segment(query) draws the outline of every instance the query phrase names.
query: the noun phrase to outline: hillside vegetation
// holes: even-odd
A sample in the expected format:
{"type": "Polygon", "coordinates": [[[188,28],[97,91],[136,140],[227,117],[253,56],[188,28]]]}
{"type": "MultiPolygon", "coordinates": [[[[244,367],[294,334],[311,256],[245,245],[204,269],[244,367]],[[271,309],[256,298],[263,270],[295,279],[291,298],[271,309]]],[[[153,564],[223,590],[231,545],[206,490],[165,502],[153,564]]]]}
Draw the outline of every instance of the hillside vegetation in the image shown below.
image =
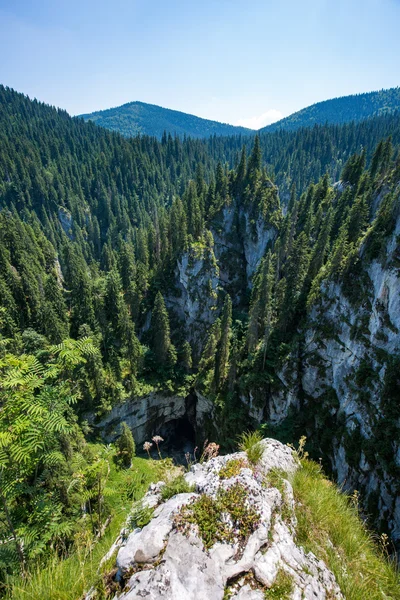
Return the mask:
{"type": "Polygon", "coordinates": [[[305,108],[279,121],[259,130],[272,132],[280,129],[287,130],[294,130],[304,127],[310,127],[317,124],[323,125],[327,123],[336,124],[341,124],[353,121],[360,121],[375,116],[392,113],[400,110],[400,87],[390,89],[352,95],[326,100],[305,108]]]}
{"type": "Polygon", "coordinates": [[[154,105],[136,101],[117,107],[82,115],[80,116],[86,121],[91,121],[104,128],[118,132],[127,137],[135,136],[141,134],[152,136],[160,139],[165,132],[180,137],[205,138],[216,135],[252,134],[251,130],[242,127],[216,122],[178,111],[164,108],[154,105]]]}

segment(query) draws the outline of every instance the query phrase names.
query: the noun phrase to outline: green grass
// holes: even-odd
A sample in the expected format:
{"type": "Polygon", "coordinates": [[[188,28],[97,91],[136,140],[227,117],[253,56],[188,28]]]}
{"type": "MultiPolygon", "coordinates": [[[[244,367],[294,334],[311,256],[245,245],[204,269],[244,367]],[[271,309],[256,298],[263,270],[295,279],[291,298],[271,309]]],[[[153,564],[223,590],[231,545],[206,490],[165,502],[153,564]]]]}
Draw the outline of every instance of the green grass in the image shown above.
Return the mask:
{"type": "Polygon", "coordinates": [[[180,475],[174,479],[170,482],[163,486],[161,490],[161,495],[163,502],[169,499],[177,494],[194,492],[195,486],[187,483],[183,475],[180,475]]]}
{"type": "Polygon", "coordinates": [[[293,477],[292,483],[297,504],[296,514],[298,521],[298,530],[297,543],[304,546],[307,551],[312,551],[318,558],[323,559],[335,575],[342,592],[347,600],[400,600],[400,575],[394,564],[388,560],[384,550],[377,545],[358,515],[356,508],[349,497],[344,494],[331,482],[325,478],[318,464],[303,458],[301,462],[301,467],[293,477]]]}
{"type": "Polygon", "coordinates": [[[110,548],[126,519],[133,501],[139,500],[147,490],[149,483],[158,479],[163,465],[161,461],[151,461],[135,457],[132,462],[132,467],[128,470],[119,470],[112,464],[109,483],[114,492],[106,499],[112,506],[113,518],[103,537],[93,545],[83,536],[78,540],[68,558],[62,559],[54,555],[44,563],[38,564],[30,570],[25,580],[18,578],[11,583],[11,588],[6,596],[6,600],[79,600],[88,589],[98,581],[99,577],[98,571],[100,561],[110,548]]]}
{"type": "Polygon", "coordinates": [[[242,433],[239,439],[239,446],[240,450],[246,452],[249,462],[255,465],[260,459],[263,453],[263,449],[260,443],[263,438],[262,433],[258,431],[249,432],[251,431],[242,433]]]}
{"type": "Polygon", "coordinates": [[[265,600],[290,600],[291,594],[293,590],[293,581],[288,573],[281,569],[278,573],[276,578],[271,588],[265,590],[265,600]]]}

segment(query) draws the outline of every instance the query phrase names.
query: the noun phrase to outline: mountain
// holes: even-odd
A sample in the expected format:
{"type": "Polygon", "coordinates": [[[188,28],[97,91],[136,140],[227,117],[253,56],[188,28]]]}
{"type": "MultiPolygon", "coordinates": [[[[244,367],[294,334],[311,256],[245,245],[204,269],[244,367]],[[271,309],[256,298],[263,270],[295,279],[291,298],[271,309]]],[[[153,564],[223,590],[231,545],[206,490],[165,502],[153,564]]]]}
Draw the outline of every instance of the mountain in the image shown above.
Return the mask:
{"type": "Polygon", "coordinates": [[[279,130],[295,130],[304,127],[309,127],[319,124],[324,124],[328,123],[339,124],[355,121],[359,121],[374,116],[395,112],[400,110],[400,87],[390,89],[346,96],[327,100],[315,104],[305,108],[275,123],[260,129],[260,132],[273,132],[279,130]]]}
{"type": "Polygon", "coordinates": [[[186,135],[195,138],[204,138],[215,135],[220,136],[225,136],[239,134],[252,134],[252,130],[201,118],[196,116],[146,103],[135,101],[121,106],[87,114],[79,115],[86,121],[92,121],[101,126],[110,130],[119,132],[127,137],[143,134],[161,138],[164,132],[182,137],[186,135]]]}
{"type": "MultiPolygon", "coordinates": [[[[207,138],[211,136],[226,136],[241,135],[250,136],[254,134],[253,130],[209,120],[178,111],[164,108],[154,105],[136,101],[121,106],[87,114],[79,115],[86,121],[91,121],[104,128],[118,132],[128,138],[139,134],[150,135],[160,139],[165,132],[182,137],[186,135],[195,138],[207,138]]],[[[338,124],[361,121],[374,116],[380,116],[394,113],[400,110],[400,87],[385,90],[353,95],[326,100],[305,108],[275,123],[260,129],[258,133],[269,133],[283,130],[292,131],[305,127],[311,127],[315,125],[338,124]]]]}

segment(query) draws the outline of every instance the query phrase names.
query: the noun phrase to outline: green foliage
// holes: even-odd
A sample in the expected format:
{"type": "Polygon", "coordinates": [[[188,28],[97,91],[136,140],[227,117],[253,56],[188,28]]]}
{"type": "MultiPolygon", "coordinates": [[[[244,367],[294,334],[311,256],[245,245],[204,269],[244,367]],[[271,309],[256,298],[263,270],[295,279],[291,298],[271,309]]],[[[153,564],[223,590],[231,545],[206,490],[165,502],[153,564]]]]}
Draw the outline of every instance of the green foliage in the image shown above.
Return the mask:
{"type": "Polygon", "coordinates": [[[320,466],[306,459],[302,459],[301,466],[294,475],[292,483],[297,504],[296,515],[298,522],[298,543],[322,558],[333,572],[344,595],[349,600],[361,600],[367,597],[376,600],[386,597],[395,599],[400,597],[400,577],[395,565],[388,560],[384,550],[380,550],[358,515],[356,509],[347,496],[340,492],[338,488],[323,476],[320,466]]]}
{"type": "Polygon", "coordinates": [[[135,443],[130,429],[126,423],[122,422],[121,426],[122,430],[121,434],[116,443],[116,446],[118,450],[118,457],[122,464],[125,468],[129,468],[131,465],[132,459],[135,455],[135,443]]]}
{"type": "Polygon", "coordinates": [[[270,588],[265,591],[265,600],[290,600],[291,594],[293,590],[293,580],[287,572],[282,569],[280,569],[277,574],[276,578],[273,584],[270,588]]]}
{"type": "Polygon", "coordinates": [[[204,494],[197,499],[185,506],[175,518],[174,525],[180,531],[187,532],[191,525],[197,525],[204,544],[207,549],[211,548],[216,541],[233,543],[233,538],[237,538],[239,543],[244,546],[248,538],[258,525],[260,516],[255,509],[247,504],[247,491],[243,485],[235,484],[226,490],[219,488],[216,500],[204,494]],[[232,528],[222,516],[229,515],[232,522],[232,528]]]}
{"type": "Polygon", "coordinates": [[[263,438],[261,432],[257,431],[250,431],[241,433],[239,440],[239,446],[240,450],[246,452],[248,460],[251,464],[256,465],[260,459],[263,452],[263,448],[260,442],[261,442],[263,438]]]}
{"type": "Polygon", "coordinates": [[[188,484],[185,479],[183,475],[180,475],[162,487],[161,494],[162,500],[165,501],[177,494],[185,493],[189,493],[194,491],[194,486],[188,484]]]}
{"type": "Polygon", "coordinates": [[[100,561],[109,550],[125,521],[131,508],[131,502],[140,500],[147,489],[150,482],[158,480],[161,474],[158,470],[158,464],[134,457],[131,470],[123,470],[117,469],[111,460],[109,482],[115,493],[108,497],[111,504],[111,510],[112,520],[101,538],[95,538],[86,527],[78,528],[75,533],[72,545],[68,550],[60,555],[57,551],[51,551],[49,555],[31,564],[26,577],[16,577],[9,579],[5,599],[12,600],[27,598],[34,600],[75,600],[80,597],[98,581],[100,561]]]}

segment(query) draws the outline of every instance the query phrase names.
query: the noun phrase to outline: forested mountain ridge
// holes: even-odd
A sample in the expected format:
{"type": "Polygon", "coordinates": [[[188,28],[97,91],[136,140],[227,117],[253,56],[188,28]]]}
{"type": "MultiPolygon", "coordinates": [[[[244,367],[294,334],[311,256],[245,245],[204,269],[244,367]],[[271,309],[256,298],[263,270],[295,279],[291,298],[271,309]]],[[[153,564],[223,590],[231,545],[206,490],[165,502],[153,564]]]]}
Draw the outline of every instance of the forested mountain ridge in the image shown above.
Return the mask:
{"type": "Polygon", "coordinates": [[[259,132],[271,132],[279,130],[289,130],[293,131],[302,127],[310,127],[316,124],[324,125],[328,123],[335,124],[341,124],[353,121],[360,121],[364,119],[383,114],[392,113],[400,110],[400,87],[384,90],[352,95],[326,100],[300,110],[274,123],[259,130],[259,132]]]}
{"type": "MultiPolygon", "coordinates": [[[[241,127],[219,123],[177,111],[141,102],[131,102],[121,106],[87,114],[79,115],[86,121],[90,120],[107,129],[118,132],[127,137],[135,136],[140,134],[155,136],[160,140],[164,132],[182,137],[205,138],[213,136],[249,135],[251,144],[251,138],[255,131],[241,127]]],[[[272,124],[258,130],[259,134],[278,131],[294,131],[299,129],[328,124],[337,125],[353,122],[358,122],[373,117],[391,114],[400,111],[400,87],[390,89],[352,95],[326,100],[304,108],[272,124]]]]}
{"type": "Polygon", "coordinates": [[[117,107],[80,115],[85,121],[92,121],[102,127],[118,132],[127,137],[135,136],[141,134],[152,136],[161,139],[164,132],[181,137],[186,136],[194,138],[205,138],[215,135],[219,136],[223,135],[252,134],[252,130],[239,126],[235,126],[206,119],[178,111],[164,108],[156,105],[135,101],[117,107]]]}
{"type": "MultiPolygon", "coordinates": [[[[230,450],[239,431],[260,426],[291,442],[307,433],[310,450],[339,481],[361,491],[360,503],[382,531],[388,530],[397,543],[398,449],[398,316],[399,120],[392,114],[358,124],[314,128],[255,137],[249,152],[240,137],[182,141],[167,135],[160,141],[146,137],[126,139],[1,87],[0,92],[0,406],[0,540],[0,585],[8,586],[10,574],[25,570],[48,556],[67,556],[78,537],[98,537],[112,512],[109,464],[123,460],[125,450],[114,456],[105,446],[87,444],[101,435],[113,442],[120,436],[121,414],[131,427],[138,445],[170,424],[175,408],[199,439],[218,439],[230,450]],[[332,347],[337,365],[347,364],[342,376],[329,365],[332,347]],[[312,167],[302,175],[303,165],[310,160],[312,167]],[[329,172],[315,182],[320,170],[329,172]]],[[[138,482],[129,483],[129,471],[123,498],[133,499],[138,482]]]]}

